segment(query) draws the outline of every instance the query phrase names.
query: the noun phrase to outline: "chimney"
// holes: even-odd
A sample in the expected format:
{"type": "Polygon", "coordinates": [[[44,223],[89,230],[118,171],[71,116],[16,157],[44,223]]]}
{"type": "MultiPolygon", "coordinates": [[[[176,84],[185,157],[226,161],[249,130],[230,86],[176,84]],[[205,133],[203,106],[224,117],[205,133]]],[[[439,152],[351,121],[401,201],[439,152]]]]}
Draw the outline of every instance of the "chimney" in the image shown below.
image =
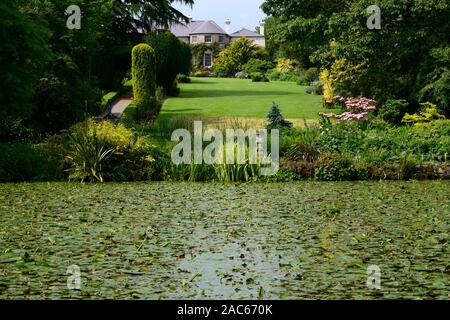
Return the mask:
{"type": "Polygon", "coordinates": [[[227,34],[231,34],[231,20],[229,19],[228,18],[225,22],[225,30],[227,34]]]}
{"type": "Polygon", "coordinates": [[[193,19],[193,18],[190,14],[188,17],[187,15],[188,21],[188,23],[191,23],[193,19]]]}
{"type": "Polygon", "coordinates": [[[266,22],[262,21],[260,23],[260,34],[263,36],[265,36],[265,23],[266,22]]]}

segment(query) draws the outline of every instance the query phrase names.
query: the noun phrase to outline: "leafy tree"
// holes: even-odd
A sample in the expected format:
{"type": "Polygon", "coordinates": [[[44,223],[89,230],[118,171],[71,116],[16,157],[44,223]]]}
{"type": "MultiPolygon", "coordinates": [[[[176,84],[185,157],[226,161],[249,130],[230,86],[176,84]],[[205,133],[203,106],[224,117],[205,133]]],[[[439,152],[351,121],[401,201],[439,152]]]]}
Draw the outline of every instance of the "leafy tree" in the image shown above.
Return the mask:
{"type": "Polygon", "coordinates": [[[214,62],[214,70],[218,73],[225,76],[231,76],[243,70],[244,65],[249,62],[250,59],[255,58],[261,56],[261,51],[251,40],[244,38],[239,39],[239,40],[232,42],[229,46],[219,53],[218,57],[214,62]]]}
{"type": "MultiPolygon", "coordinates": [[[[331,72],[338,81],[342,89],[356,96],[361,95],[372,97],[382,102],[392,98],[398,98],[413,102],[420,97],[420,92],[443,75],[445,80],[445,71],[449,64],[449,60],[436,58],[436,49],[450,47],[448,33],[448,21],[450,17],[450,5],[448,1],[438,0],[430,0],[414,2],[401,2],[390,0],[384,0],[379,3],[382,14],[382,30],[368,30],[366,26],[367,15],[366,8],[370,5],[370,1],[359,0],[347,11],[331,17],[328,23],[329,36],[336,40],[331,41],[315,56],[321,64],[331,66],[331,72]],[[345,70],[340,80],[332,70],[345,70]],[[341,64],[345,67],[336,68],[336,64],[341,64]],[[435,62],[439,61],[437,68],[435,62]]],[[[432,90],[433,94],[426,96],[432,99],[439,90],[432,90]]],[[[440,107],[443,109],[448,108],[441,100],[440,107]]]]}
{"type": "Polygon", "coordinates": [[[432,49],[430,52],[430,59],[423,63],[426,64],[420,71],[417,77],[418,89],[420,89],[417,94],[418,99],[422,101],[435,101],[440,107],[441,111],[445,113],[450,118],[450,46],[432,49]]]}
{"type": "Polygon", "coordinates": [[[366,23],[369,16],[366,9],[374,3],[369,0],[343,0],[330,2],[322,0],[266,0],[262,7],[265,12],[272,15],[277,21],[273,30],[267,30],[272,35],[272,39],[285,57],[296,58],[304,64],[313,63],[329,70],[335,92],[342,95],[365,96],[373,98],[382,103],[390,99],[404,99],[418,108],[417,100],[421,101],[430,100],[436,103],[445,114],[450,113],[448,104],[449,82],[449,61],[447,52],[450,47],[448,22],[450,18],[450,3],[446,0],[399,1],[393,0],[378,0],[382,15],[382,30],[368,30],[366,23]]]}
{"type": "Polygon", "coordinates": [[[269,70],[273,68],[273,64],[270,61],[252,58],[243,66],[243,71],[248,74],[251,74],[256,72],[265,73],[269,70]]]}
{"type": "Polygon", "coordinates": [[[118,23],[130,31],[136,33],[142,32],[147,33],[154,31],[161,28],[167,28],[172,24],[182,22],[187,23],[189,19],[171,5],[172,3],[177,2],[191,6],[194,4],[194,0],[114,0],[114,9],[118,16],[118,23]]]}
{"type": "Polygon", "coordinates": [[[308,57],[328,43],[329,37],[326,35],[328,18],[343,11],[351,4],[352,0],[337,0],[333,1],[321,0],[266,0],[261,7],[270,18],[266,20],[266,30],[268,41],[268,47],[272,54],[281,57],[289,58],[297,60],[305,67],[309,67],[313,65],[308,57]],[[276,55],[273,51],[277,51],[276,55]]]}
{"type": "Polygon", "coordinates": [[[46,44],[50,35],[47,30],[22,13],[16,0],[5,0],[0,2],[0,40],[1,44],[0,49],[0,120],[0,136],[2,129],[6,125],[5,120],[14,121],[17,119],[25,119],[31,116],[32,110],[31,100],[34,88],[37,84],[43,68],[48,60],[51,52],[46,44]]]}
{"type": "MultiPolygon", "coordinates": [[[[80,30],[69,30],[66,26],[67,17],[64,13],[67,7],[74,2],[70,0],[6,0],[1,2],[1,10],[0,14],[2,30],[0,37],[2,41],[0,63],[2,73],[1,80],[2,89],[0,95],[2,102],[0,113],[0,123],[11,117],[12,123],[6,127],[17,127],[19,116],[24,119],[23,123],[45,133],[54,133],[76,122],[84,120],[87,116],[100,112],[99,102],[102,91],[118,91],[124,77],[131,64],[131,48],[142,41],[143,33],[158,27],[186,21],[186,17],[172,7],[174,0],[79,0],[75,3],[81,8],[82,21],[80,30]]],[[[193,0],[179,0],[180,3],[193,4],[193,0]]]]}

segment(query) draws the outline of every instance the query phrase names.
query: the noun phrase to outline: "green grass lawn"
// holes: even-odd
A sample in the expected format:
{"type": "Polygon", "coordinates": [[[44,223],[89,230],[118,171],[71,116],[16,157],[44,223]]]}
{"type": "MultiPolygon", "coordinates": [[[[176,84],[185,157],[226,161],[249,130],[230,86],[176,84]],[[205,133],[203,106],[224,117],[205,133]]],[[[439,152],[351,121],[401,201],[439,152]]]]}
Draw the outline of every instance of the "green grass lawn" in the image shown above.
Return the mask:
{"type": "Polygon", "coordinates": [[[162,116],[174,116],[229,117],[238,117],[260,119],[264,119],[274,101],[279,105],[284,117],[290,119],[317,119],[321,108],[322,96],[306,94],[304,87],[292,82],[282,82],[256,83],[249,80],[221,78],[192,78],[192,84],[180,84],[181,94],[176,98],[171,98],[166,101],[162,110],[162,116]]]}
{"type": "Polygon", "coordinates": [[[178,183],[74,184],[62,183],[0,184],[0,299],[258,299],[448,299],[448,214],[450,209],[448,182],[427,181],[423,182],[367,182],[259,184],[178,183]],[[82,291],[72,291],[67,288],[67,267],[77,265],[81,271],[82,291]],[[381,270],[381,291],[366,288],[367,267],[377,265],[381,270]]]}

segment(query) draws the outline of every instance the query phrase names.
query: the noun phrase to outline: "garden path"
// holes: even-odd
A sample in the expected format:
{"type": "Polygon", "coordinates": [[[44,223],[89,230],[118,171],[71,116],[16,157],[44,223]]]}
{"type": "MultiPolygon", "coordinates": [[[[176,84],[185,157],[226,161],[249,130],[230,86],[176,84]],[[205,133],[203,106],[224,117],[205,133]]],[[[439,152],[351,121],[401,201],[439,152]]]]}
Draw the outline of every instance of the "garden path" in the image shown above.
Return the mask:
{"type": "Polygon", "coordinates": [[[111,115],[115,118],[120,118],[127,107],[132,103],[132,99],[129,97],[124,97],[114,102],[113,106],[111,110],[111,115]]]}

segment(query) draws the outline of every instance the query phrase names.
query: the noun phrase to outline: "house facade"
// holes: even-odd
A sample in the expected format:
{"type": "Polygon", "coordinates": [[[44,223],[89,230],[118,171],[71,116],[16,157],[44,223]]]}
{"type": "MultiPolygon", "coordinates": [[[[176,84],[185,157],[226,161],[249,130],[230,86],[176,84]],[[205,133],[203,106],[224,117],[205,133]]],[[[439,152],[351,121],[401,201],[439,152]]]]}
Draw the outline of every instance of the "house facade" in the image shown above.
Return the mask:
{"type": "MultiPolygon", "coordinates": [[[[260,27],[260,33],[254,32],[244,28],[236,32],[232,33],[230,32],[231,22],[230,20],[225,21],[225,30],[212,20],[202,21],[195,21],[190,18],[189,24],[177,24],[172,26],[170,30],[178,39],[192,45],[202,44],[218,46],[222,49],[232,42],[244,37],[250,40],[258,46],[265,47],[264,22],[261,22],[260,27]]],[[[206,50],[203,54],[203,61],[200,61],[202,66],[208,68],[212,67],[214,62],[213,51],[211,50],[206,50]]]]}

